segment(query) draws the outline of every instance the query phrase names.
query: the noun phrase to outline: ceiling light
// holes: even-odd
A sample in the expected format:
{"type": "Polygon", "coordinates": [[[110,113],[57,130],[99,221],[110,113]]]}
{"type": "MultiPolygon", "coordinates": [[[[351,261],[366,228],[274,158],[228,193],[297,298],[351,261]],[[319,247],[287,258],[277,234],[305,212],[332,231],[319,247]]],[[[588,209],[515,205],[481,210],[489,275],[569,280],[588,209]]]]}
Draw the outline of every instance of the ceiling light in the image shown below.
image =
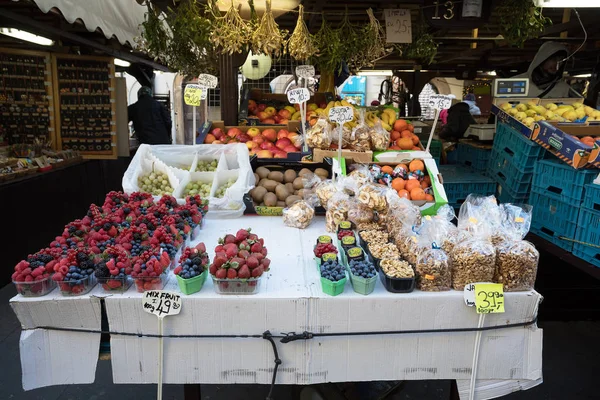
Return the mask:
{"type": "Polygon", "coordinates": [[[572,77],[579,78],[590,78],[591,76],[591,74],[589,73],[587,74],[583,74],[575,75],[572,77]]]}
{"type": "Polygon", "coordinates": [[[18,29],[10,28],[2,27],[4,28],[0,28],[0,34],[1,34],[15,38],[44,46],[51,46],[55,43],[53,40],[24,31],[18,29]]]}
{"type": "Polygon", "coordinates": [[[359,71],[357,75],[360,76],[392,76],[393,74],[392,70],[367,70],[365,71],[359,71]]]}
{"type": "Polygon", "coordinates": [[[124,67],[128,67],[132,64],[130,62],[117,58],[115,58],[114,63],[117,66],[124,67]]]}
{"type": "Polygon", "coordinates": [[[534,2],[536,6],[544,8],[544,7],[555,8],[577,8],[594,7],[598,7],[597,0],[535,0],[534,2]]]}
{"type": "Polygon", "coordinates": [[[490,76],[495,76],[497,75],[495,71],[488,71],[486,74],[490,76]]]}

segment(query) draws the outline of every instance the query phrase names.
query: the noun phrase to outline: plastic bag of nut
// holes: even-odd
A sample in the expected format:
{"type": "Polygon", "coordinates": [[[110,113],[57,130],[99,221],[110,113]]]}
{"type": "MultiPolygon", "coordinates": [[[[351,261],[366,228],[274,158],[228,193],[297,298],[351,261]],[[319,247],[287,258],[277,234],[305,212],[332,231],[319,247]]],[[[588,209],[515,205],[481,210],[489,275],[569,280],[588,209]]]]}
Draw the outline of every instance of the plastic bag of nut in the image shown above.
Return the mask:
{"type": "Polygon", "coordinates": [[[508,292],[515,291],[525,291],[533,289],[535,282],[539,260],[539,253],[532,243],[522,240],[529,230],[532,213],[532,207],[528,205],[503,204],[501,207],[504,215],[503,224],[503,231],[505,234],[505,239],[496,245],[496,270],[494,278],[494,282],[504,284],[504,291],[508,292]]]}
{"type": "Polygon", "coordinates": [[[352,222],[358,227],[362,226],[365,224],[372,223],[375,217],[373,210],[366,205],[353,198],[350,199],[348,214],[348,221],[352,222]]]}
{"type": "Polygon", "coordinates": [[[456,290],[462,291],[467,284],[478,282],[492,282],[495,272],[496,254],[495,249],[490,240],[490,235],[480,232],[475,232],[471,238],[455,245],[450,255],[452,266],[452,287],[456,290]]]}
{"type": "Polygon", "coordinates": [[[308,146],[312,148],[326,149],[330,147],[332,142],[332,130],[331,126],[325,117],[319,117],[316,123],[306,132],[305,139],[308,146]]]}
{"type": "MultiPolygon", "coordinates": [[[[342,148],[351,148],[352,140],[352,129],[344,125],[342,128],[342,148]]],[[[339,124],[334,124],[332,127],[332,144],[337,148],[339,145],[339,124]]]]}
{"type": "Polygon", "coordinates": [[[326,209],[329,201],[338,191],[338,189],[334,181],[330,179],[327,179],[315,184],[313,188],[318,198],[320,205],[326,209]]]}
{"type": "Polygon", "coordinates": [[[339,223],[348,219],[348,213],[350,206],[350,198],[345,192],[338,191],[331,197],[327,203],[326,220],[326,230],[329,232],[337,232],[337,227],[339,223]]]}

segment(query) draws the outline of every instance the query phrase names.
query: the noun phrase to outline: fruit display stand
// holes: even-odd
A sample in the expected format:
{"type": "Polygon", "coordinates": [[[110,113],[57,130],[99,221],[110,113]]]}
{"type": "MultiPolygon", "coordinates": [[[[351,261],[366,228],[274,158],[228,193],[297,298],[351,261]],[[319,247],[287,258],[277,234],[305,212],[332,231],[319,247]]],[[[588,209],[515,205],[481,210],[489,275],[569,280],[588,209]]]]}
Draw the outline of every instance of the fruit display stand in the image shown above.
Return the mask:
{"type": "MultiPolygon", "coordinates": [[[[323,293],[314,261],[313,248],[317,237],[325,233],[325,218],[317,217],[305,231],[285,227],[279,217],[244,216],[240,219],[222,220],[207,219],[198,237],[191,244],[206,243],[210,260],[214,257],[213,246],[224,234],[249,226],[264,238],[272,263],[255,294],[242,296],[217,294],[210,278],[199,292],[182,298],[181,313],[165,322],[164,335],[200,335],[186,338],[164,337],[164,382],[175,384],[202,383],[223,384],[248,383],[270,384],[274,374],[272,344],[262,338],[266,330],[278,336],[283,332],[309,332],[317,335],[311,339],[286,342],[275,341],[282,365],[277,374],[275,383],[306,385],[315,383],[384,380],[457,379],[459,388],[468,387],[474,359],[474,346],[480,337],[480,349],[476,366],[478,385],[484,385],[486,380],[495,380],[505,393],[542,383],[542,331],[534,324],[541,297],[536,291],[505,293],[505,313],[486,315],[484,327],[522,325],[499,330],[473,331],[482,320],[473,308],[467,307],[460,291],[389,293],[379,281],[367,297],[348,288],[334,298],[323,293]]],[[[75,297],[63,297],[56,289],[44,297],[28,298],[17,295],[10,302],[23,328],[20,345],[24,388],[28,390],[49,385],[90,383],[94,382],[102,329],[112,332],[110,341],[114,383],[157,383],[158,338],[145,336],[158,334],[156,318],[143,311],[140,293],[132,286],[127,292],[108,294],[98,285],[90,293],[75,297]],[[108,325],[100,324],[105,309],[108,325]]],[[[165,290],[179,293],[177,282],[172,273],[165,290]]]]}

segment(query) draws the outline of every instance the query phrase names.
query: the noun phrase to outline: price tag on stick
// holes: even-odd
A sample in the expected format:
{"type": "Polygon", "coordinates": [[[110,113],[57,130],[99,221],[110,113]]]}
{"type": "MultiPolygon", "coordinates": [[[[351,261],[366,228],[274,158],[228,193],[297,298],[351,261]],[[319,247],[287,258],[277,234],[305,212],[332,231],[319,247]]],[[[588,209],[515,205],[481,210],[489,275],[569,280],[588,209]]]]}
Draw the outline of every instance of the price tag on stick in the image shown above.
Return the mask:
{"type": "Polygon", "coordinates": [[[145,291],[142,300],[142,306],[144,311],[150,314],[156,315],[158,319],[159,345],[158,373],[157,392],[157,399],[162,400],[163,354],[163,319],[168,316],[176,315],[180,313],[182,305],[181,296],[178,294],[173,292],[158,290],[151,290],[149,291],[145,291]]]}
{"type": "Polygon", "coordinates": [[[287,92],[287,96],[288,100],[291,104],[300,104],[304,103],[308,101],[310,97],[310,93],[308,89],[306,88],[298,88],[296,89],[292,89],[287,92]]]}
{"type": "Polygon", "coordinates": [[[214,76],[209,74],[200,74],[198,77],[198,85],[203,86],[210,89],[213,89],[217,87],[218,81],[217,77],[214,76]]]}
{"type": "Polygon", "coordinates": [[[186,105],[193,106],[200,106],[202,98],[203,87],[199,85],[195,84],[187,84],[184,90],[184,101],[186,105]]]}
{"type": "Polygon", "coordinates": [[[343,124],[347,122],[352,121],[354,117],[354,111],[353,107],[347,106],[343,106],[339,107],[334,107],[330,109],[328,117],[330,122],[334,122],[338,123],[338,162],[341,166],[342,160],[343,132],[343,124]]]}
{"type": "Polygon", "coordinates": [[[301,65],[296,67],[296,74],[298,77],[307,79],[308,78],[314,77],[315,73],[315,69],[313,65],[301,65]]]}

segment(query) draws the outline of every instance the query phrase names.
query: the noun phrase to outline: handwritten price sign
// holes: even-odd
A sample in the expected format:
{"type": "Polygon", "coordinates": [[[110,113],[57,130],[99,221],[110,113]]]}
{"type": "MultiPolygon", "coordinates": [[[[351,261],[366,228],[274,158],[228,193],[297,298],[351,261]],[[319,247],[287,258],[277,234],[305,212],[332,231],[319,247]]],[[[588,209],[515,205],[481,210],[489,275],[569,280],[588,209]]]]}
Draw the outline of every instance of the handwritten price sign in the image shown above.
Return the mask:
{"type": "Polygon", "coordinates": [[[443,95],[431,95],[429,98],[429,107],[432,108],[440,110],[446,109],[450,108],[452,104],[452,100],[449,96],[443,95]]]}
{"type": "Polygon", "coordinates": [[[340,107],[334,107],[330,109],[328,117],[331,122],[335,122],[339,124],[342,124],[346,122],[352,121],[354,117],[353,107],[347,106],[342,106],[340,107]]]}
{"type": "Polygon", "coordinates": [[[202,86],[194,84],[187,84],[184,90],[184,101],[186,105],[193,106],[200,106],[201,102],[203,99],[203,91],[204,93],[204,98],[206,98],[206,93],[202,86]]]}
{"type": "Polygon", "coordinates": [[[198,78],[198,85],[208,88],[213,89],[217,87],[218,81],[217,77],[214,76],[209,74],[200,74],[198,78]]]}
{"type": "Polygon", "coordinates": [[[287,95],[288,101],[292,104],[300,104],[308,101],[310,97],[310,93],[307,88],[299,88],[297,89],[292,89],[288,91],[287,95]]]}
{"type": "Polygon", "coordinates": [[[296,75],[301,78],[310,78],[314,76],[315,74],[315,67],[312,65],[301,65],[296,67],[296,75]]]}
{"type": "Polygon", "coordinates": [[[412,35],[411,14],[409,9],[385,9],[384,11],[386,31],[386,43],[412,43],[412,35]]]}
{"type": "Polygon", "coordinates": [[[478,314],[497,313],[505,313],[504,300],[503,285],[501,284],[485,283],[473,283],[465,286],[464,293],[464,298],[466,306],[475,306],[478,314]]]}
{"type": "Polygon", "coordinates": [[[167,316],[176,315],[180,313],[182,304],[180,295],[172,292],[156,290],[151,290],[149,291],[145,291],[142,300],[143,308],[145,312],[155,315],[159,318],[163,318],[167,316]]]}

